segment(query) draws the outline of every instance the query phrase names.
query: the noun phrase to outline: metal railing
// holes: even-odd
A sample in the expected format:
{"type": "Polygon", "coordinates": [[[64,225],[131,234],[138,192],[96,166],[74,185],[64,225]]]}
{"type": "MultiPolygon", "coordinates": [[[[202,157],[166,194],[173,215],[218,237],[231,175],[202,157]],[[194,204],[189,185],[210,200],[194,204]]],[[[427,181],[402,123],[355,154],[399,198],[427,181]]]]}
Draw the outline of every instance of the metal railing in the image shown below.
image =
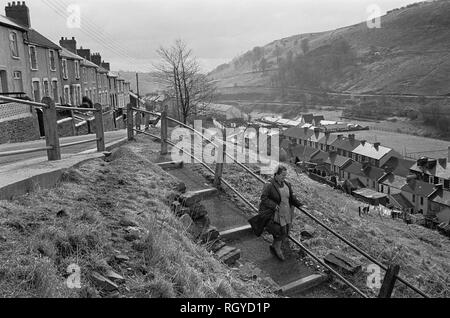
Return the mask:
{"type": "Polygon", "coordinates": [[[63,148],[97,141],[97,151],[101,152],[105,150],[105,143],[103,123],[103,117],[102,106],[96,102],[93,109],[89,108],[79,108],[56,105],[52,99],[48,97],[44,97],[41,103],[27,100],[13,98],[4,96],[0,96],[0,101],[10,102],[28,105],[34,108],[42,110],[43,116],[43,121],[45,133],[46,147],[30,148],[21,150],[0,152],[0,157],[2,157],[32,153],[43,151],[47,151],[47,156],[49,161],[61,160],[61,148],[63,148]],[[95,116],[96,138],[92,139],[69,143],[60,145],[58,133],[58,124],[56,112],[57,109],[62,110],[67,110],[85,112],[94,112],[95,116]]]}
{"type": "MultiPolygon", "coordinates": [[[[129,105],[127,111],[131,120],[127,122],[128,134],[128,139],[132,140],[135,132],[150,136],[161,140],[161,155],[167,154],[167,143],[181,151],[186,151],[173,144],[168,138],[168,121],[171,121],[185,128],[202,137],[202,141],[210,143],[219,149],[223,149],[224,144],[218,145],[198,131],[191,127],[177,120],[167,116],[167,108],[161,114],[134,108],[129,105]],[[148,113],[155,116],[160,116],[161,120],[161,137],[140,131],[140,122],[133,128],[133,119],[134,111],[144,113],[148,113]]],[[[393,268],[399,266],[389,267],[384,265],[373,257],[332,229],[304,209],[299,207],[300,211],[333,235],[350,247],[377,265],[386,272],[385,278],[389,276],[390,281],[382,283],[390,284],[393,289],[396,280],[398,280],[411,289],[420,295],[425,298],[431,297],[398,275],[398,272],[392,271],[393,268]]],[[[288,237],[292,241],[314,259],[329,270],[353,290],[363,297],[367,296],[323,261],[294,238],[288,237]]],[[[254,211],[258,213],[258,209],[241,194],[222,178],[222,169],[217,169],[218,162],[216,165],[216,171],[214,171],[201,160],[188,153],[188,155],[201,164],[210,172],[214,174],[217,180],[221,181],[229,188],[254,211]],[[217,175],[219,171],[220,175],[217,175]]],[[[223,150],[223,155],[230,158],[238,165],[260,182],[265,185],[266,181],[245,165],[239,162],[232,156],[223,150]]]]}

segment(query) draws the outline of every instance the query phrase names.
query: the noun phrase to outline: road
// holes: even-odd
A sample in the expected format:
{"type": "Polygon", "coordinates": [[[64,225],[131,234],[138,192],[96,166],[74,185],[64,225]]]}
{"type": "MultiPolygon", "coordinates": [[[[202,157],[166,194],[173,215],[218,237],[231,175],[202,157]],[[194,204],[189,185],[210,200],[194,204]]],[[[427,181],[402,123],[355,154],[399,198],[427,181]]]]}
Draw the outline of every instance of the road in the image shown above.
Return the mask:
{"type": "MultiPolygon", "coordinates": [[[[0,153],[10,151],[21,150],[29,148],[36,148],[45,147],[45,139],[20,143],[4,144],[0,145],[0,153]]],[[[24,160],[47,156],[46,150],[33,153],[1,157],[0,158],[0,166],[24,160]]],[[[84,144],[72,146],[65,148],[61,148],[61,154],[75,154],[87,150],[96,148],[96,142],[94,141],[84,144]]],[[[116,131],[105,132],[105,144],[107,144],[121,139],[127,136],[127,130],[118,130],[116,131]]],[[[60,138],[60,145],[96,138],[94,133],[89,135],[76,136],[70,137],[60,138]]]]}

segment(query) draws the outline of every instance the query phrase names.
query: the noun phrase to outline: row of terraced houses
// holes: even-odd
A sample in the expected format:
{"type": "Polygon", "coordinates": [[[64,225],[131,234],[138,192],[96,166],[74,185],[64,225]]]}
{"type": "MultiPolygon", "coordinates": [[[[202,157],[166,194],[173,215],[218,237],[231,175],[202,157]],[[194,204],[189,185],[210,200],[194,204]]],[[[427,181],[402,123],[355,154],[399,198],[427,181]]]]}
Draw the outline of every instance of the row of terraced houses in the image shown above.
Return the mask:
{"type": "Polygon", "coordinates": [[[369,201],[382,204],[399,210],[423,214],[425,219],[435,224],[446,223],[450,222],[450,146],[448,158],[422,158],[416,161],[406,159],[395,150],[383,146],[379,143],[370,143],[364,140],[358,140],[354,134],[348,134],[324,132],[317,128],[299,127],[293,127],[284,131],[281,136],[281,145],[294,160],[312,164],[313,170],[315,174],[329,179],[333,178],[348,188],[349,192],[369,201]]]}
{"type": "MultiPolygon", "coordinates": [[[[74,106],[81,106],[83,96],[89,97],[93,104],[99,103],[104,107],[104,111],[110,111],[114,118],[121,115],[123,109],[130,101],[129,97],[130,83],[121,78],[110,70],[110,64],[103,61],[101,55],[83,47],[78,48],[75,38],[61,37],[59,46],[31,27],[31,23],[29,9],[24,2],[11,2],[5,8],[5,16],[0,15],[0,94],[16,98],[27,98],[40,102],[43,97],[50,97],[58,104],[74,106]]],[[[34,139],[38,128],[42,131],[39,120],[39,113],[35,114],[28,108],[21,105],[14,105],[10,103],[7,108],[0,105],[0,143],[34,139]],[[30,125],[37,129],[26,129],[22,128],[30,125]]],[[[82,122],[84,118],[76,117],[82,122]]]]}

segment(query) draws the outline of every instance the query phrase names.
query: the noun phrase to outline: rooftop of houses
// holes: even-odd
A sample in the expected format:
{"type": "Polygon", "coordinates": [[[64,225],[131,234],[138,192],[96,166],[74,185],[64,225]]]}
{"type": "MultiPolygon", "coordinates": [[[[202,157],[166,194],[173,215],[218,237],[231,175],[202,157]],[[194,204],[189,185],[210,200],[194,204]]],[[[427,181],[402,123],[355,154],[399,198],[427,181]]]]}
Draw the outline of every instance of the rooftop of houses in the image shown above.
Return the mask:
{"type": "Polygon", "coordinates": [[[365,168],[363,164],[354,161],[347,165],[344,169],[344,171],[348,173],[362,177],[368,178],[372,180],[378,180],[386,173],[382,169],[368,165],[365,168]]]}
{"type": "Polygon", "coordinates": [[[366,142],[362,141],[354,150],[353,148],[353,153],[363,156],[378,160],[382,159],[385,156],[393,151],[391,148],[388,148],[380,145],[379,143],[373,144],[366,142]]]}
{"type": "Polygon", "coordinates": [[[292,153],[294,157],[298,157],[301,161],[310,161],[311,157],[319,150],[309,147],[307,147],[302,145],[298,145],[292,148],[292,153]]]}
{"type": "Polygon", "coordinates": [[[306,140],[310,138],[313,133],[314,135],[314,131],[307,128],[295,127],[294,127],[286,130],[282,133],[284,136],[292,138],[306,140]]]}
{"type": "Polygon", "coordinates": [[[33,29],[28,29],[28,42],[35,45],[47,48],[49,48],[57,50],[61,50],[61,47],[57,45],[35,30],[33,29]]]}
{"type": "Polygon", "coordinates": [[[22,31],[26,31],[27,29],[17,23],[11,19],[2,15],[0,15],[0,25],[1,25],[9,27],[22,31]]]}
{"type": "Polygon", "coordinates": [[[324,134],[320,140],[318,141],[321,145],[322,144],[330,145],[338,138],[337,135],[333,134],[326,133],[328,134],[324,134]]]}
{"type": "Polygon", "coordinates": [[[426,197],[430,196],[435,190],[435,186],[432,184],[427,183],[422,181],[413,179],[406,183],[401,189],[402,191],[421,196],[426,197]]]}
{"type": "Polygon", "coordinates": [[[400,193],[393,193],[395,194],[391,194],[391,199],[392,197],[391,203],[395,205],[394,206],[401,210],[406,209],[414,208],[414,207],[411,202],[407,199],[400,193]]]}
{"type": "Polygon", "coordinates": [[[338,166],[339,168],[343,168],[346,164],[352,161],[351,159],[347,157],[341,156],[334,152],[331,152],[325,162],[335,166],[338,166]]]}
{"type": "Polygon", "coordinates": [[[378,180],[378,182],[389,186],[397,189],[401,189],[406,183],[407,178],[391,173],[387,173],[378,180]]]}
{"type": "Polygon", "coordinates": [[[83,58],[79,56],[64,48],[61,48],[61,57],[68,59],[77,60],[83,61],[83,58]]]}
{"type": "Polygon", "coordinates": [[[361,188],[363,189],[355,190],[354,193],[355,194],[368,199],[381,199],[387,197],[387,195],[383,193],[378,192],[368,188],[361,188]]]}
{"type": "Polygon", "coordinates": [[[88,60],[84,59],[81,61],[81,65],[84,66],[94,68],[99,68],[99,66],[92,62],[88,60]]]}
{"type": "Polygon", "coordinates": [[[429,175],[445,179],[450,179],[450,167],[446,159],[434,159],[424,158],[419,160],[411,167],[411,171],[422,173],[425,173],[429,175]]]}
{"type": "Polygon", "coordinates": [[[318,163],[325,163],[328,158],[329,158],[329,154],[328,152],[320,151],[321,150],[317,151],[315,148],[316,152],[310,157],[311,162],[318,163]]]}
{"type": "Polygon", "coordinates": [[[434,202],[444,205],[449,206],[450,208],[450,192],[440,189],[436,191],[430,196],[430,199],[434,202]]]}
{"type": "Polygon", "coordinates": [[[394,157],[392,157],[381,167],[387,172],[391,172],[396,175],[407,178],[406,177],[410,174],[410,169],[415,163],[415,161],[411,160],[394,157]]]}
{"type": "Polygon", "coordinates": [[[299,119],[305,123],[312,124],[314,119],[314,114],[305,114],[301,116],[300,117],[299,119]]]}
{"type": "Polygon", "coordinates": [[[340,149],[351,152],[355,149],[360,145],[360,142],[359,141],[352,138],[343,137],[342,135],[338,135],[338,138],[330,145],[338,149],[340,149]]]}

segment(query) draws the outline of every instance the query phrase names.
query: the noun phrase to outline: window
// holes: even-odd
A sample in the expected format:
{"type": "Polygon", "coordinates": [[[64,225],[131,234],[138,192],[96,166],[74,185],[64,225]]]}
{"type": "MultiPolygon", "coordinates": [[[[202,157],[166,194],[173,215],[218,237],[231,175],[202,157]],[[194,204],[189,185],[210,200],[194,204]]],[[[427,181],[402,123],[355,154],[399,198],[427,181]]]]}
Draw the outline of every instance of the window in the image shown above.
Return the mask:
{"type": "Polygon", "coordinates": [[[68,79],[68,72],[67,61],[66,59],[62,59],[62,73],[63,79],[68,79]]]}
{"type": "Polygon", "coordinates": [[[13,72],[14,86],[14,91],[17,92],[23,92],[23,88],[22,73],[19,71],[15,71],[13,72]]]}
{"type": "Polygon", "coordinates": [[[68,86],[64,86],[64,101],[67,105],[71,105],[70,94],[70,87],[68,86]]]}
{"type": "Polygon", "coordinates": [[[391,193],[391,190],[390,189],[392,188],[388,187],[388,195],[392,194],[391,193]]]}
{"type": "Polygon", "coordinates": [[[76,87],[76,91],[77,105],[76,103],[77,107],[79,105],[81,105],[82,96],[81,95],[81,86],[79,85],[77,86],[76,87]]]}
{"type": "Polygon", "coordinates": [[[80,77],[80,64],[79,64],[80,62],[79,61],[75,61],[75,75],[76,79],[79,79],[80,77]]]}
{"type": "Polygon", "coordinates": [[[31,68],[32,70],[36,70],[38,69],[37,54],[36,47],[34,46],[30,46],[29,48],[31,64],[31,68]]]}
{"type": "Polygon", "coordinates": [[[383,193],[384,193],[384,185],[380,185],[380,192],[383,193]]]}
{"type": "Polygon", "coordinates": [[[58,85],[58,84],[57,80],[52,80],[52,86],[53,96],[55,103],[59,102],[58,85]]]}
{"type": "Polygon", "coordinates": [[[10,35],[10,45],[11,53],[13,58],[19,58],[19,51],[18,44],[17,35],[15,32],[11,32],[10,35]]]}
{"type": "Polygon", "coordinates": [[[420,203],[423,207],[424,203],[424,198],[422,197],[420,197],[420,203]]]}
{"type": "Polygon", "coordinates": [[[2,93],[6,93],[8,92],[8,88],[7,75],[6,71],[2,70],[0,70],[0,92],[2,93]]]}
{"type": "Polygon", "coordinates": [[[444,188],[449,189],[450,189],[450,180],[444,180],[444,188]]]}
{"type": "Polygon", "coordinates": [[[56,57],[55,52],[54,50],[50,50],[49,53],[50,63],[50,67],[51,71],[56,71],[56,57]]]}
{"type": "Polygon", "coordinates": [[[43,82],[43,93],[45,97],[50,97],[50,92],[49,81],[46,79],[44,79],[43,82]]]}
{"type": "Polygon", "coordinates": [[[416,197],[413,193],[412,198],[412,202],[415,203],[416,199],[416,197]]]}
{"type": "Polygon", "coordinates": [[[33,80],[32,84],[33,90],[34,101],[38,102],[42,101],[41,100],[40,84],[39,80],[33,80]]]}
{"type": "Polygon", "coordinates": [[[373,185],[374,190],[376,188],[376,184],[374,180],[372,183],[373,185]]]}

